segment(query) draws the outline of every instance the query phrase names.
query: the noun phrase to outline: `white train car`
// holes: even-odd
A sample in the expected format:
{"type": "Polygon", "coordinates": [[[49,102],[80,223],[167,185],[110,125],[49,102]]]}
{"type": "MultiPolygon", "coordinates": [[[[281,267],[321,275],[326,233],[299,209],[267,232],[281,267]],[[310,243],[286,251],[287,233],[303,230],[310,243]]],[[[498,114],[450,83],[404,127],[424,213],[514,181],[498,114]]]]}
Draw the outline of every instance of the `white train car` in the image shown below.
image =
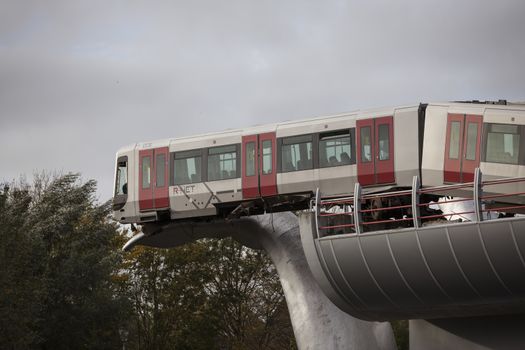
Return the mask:
{"type": "Polygon", "coordinates": [[[422,155],[424,109],[421,105],[362,111],[301,121],[280,123],[183,138],[135,144],[121,149],[117,152],[114,205],[115,217],[122,223],[138,223],[189,218],[236,215],[305,208],[317,187],[324,196],[351,195],[357,180],[368,193],[410,187],[413,175],[420,175],[422,155]]]}
{"type": "MultiPolygon", "coordinates": [[[[425,114],[425,122],[422,170],[422,182],[424,186],[439,186],[445,184],[473,182],[475,168],[479,167],[484,181],[506,177],[525,177],[525,105],[508,103],[502,101],[498,103],[436,103],[428,104],[425,114]]],[[[515,194],[499,200],[510,203],[524,203],[524,197],[519,194],[525,192],[525,188],[521,182],[514,182],[509,184],[485,187],[485,195],[489,196],[498,193],[515,194]]],[[[468,197],[472,195],[470,191],[457,190],[451,194],[468,197]]]]}

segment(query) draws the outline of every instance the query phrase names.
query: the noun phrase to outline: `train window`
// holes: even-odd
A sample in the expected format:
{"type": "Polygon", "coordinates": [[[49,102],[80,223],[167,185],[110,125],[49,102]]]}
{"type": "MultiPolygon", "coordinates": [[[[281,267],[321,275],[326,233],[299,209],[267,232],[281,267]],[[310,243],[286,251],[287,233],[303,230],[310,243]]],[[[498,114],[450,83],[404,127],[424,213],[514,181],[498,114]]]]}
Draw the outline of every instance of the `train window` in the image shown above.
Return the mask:
{"type": "Polygon", "coordinates": [[[253,142],[248,142],[246,145],[246,156],[245,154],[246,160],[246,166],[245,173],[246,171],[246,176],[254,176],[255,174],[255,143],[253,142]]]}
{"type": "Polygon", "coordinates": [[[146,189],[150,188],[151,176],[151,158],[150,156],[146,156],[142,158],[142,189],[146,189]]]}
{"type": "Polygon", "coordinates": [[[476,160],[476,150],[478,138],[478,123],[467,123],[467,130],[466,159],[469,160],[476,160]]]}
{"type": "Polygon", "coordinates": [[[351,138],[349,130],[345,130],[343,131],[321,134],[319,144],[319,157],[320,167],[328,167],[351,164],[351,138]]]}
{"type": "Polygon", "coordinates": [[[174,170],[174,185],[182,184],[195,183],[201,182],[201,150],[193,151],[179,152],[175,153],[174,170]]]}
{"type": "Polygon", "coordinates": [[[263,175],[270,174],[272,173],[272,141],[270,140],[264,140],[262,144],[262,171],[263,175]]]}
{"type": "Polygon", "coordinates": [[[493,124],[489,123],[484,125],[488,128],[485,157],[486,162],[514,164],[518,164],[519,156],[520,134],[519,125],[493,124]]]}
{"type": "Polygon", "coordinates": [[[163,154],[157,154],[156,157],[155,170],[156,168],[156,187],[164,187],[165,185],[165,168],[166,164],[165,159],[165,155],[163,154]]]}
{"type": "Polygon", "coordinates": [[[127,161],[118,161],[117,166],[116,182],[115,187],[115,195],[126,195],[127,193],[127,161]]]}
{"type": "Polygon", "coordinates": [[[459,121],[452,121],[451,124],[450,131],[449,152],[449,159],[457,159],[459,158],[460,146],[460,132],[461,126],[459,121]]]}
{"type": "Polygon", "coordinates": [[[208,181],[221,180],[235,178],[237,177],[237,145],[230,145],[226,146],[211,148],[208,151],[208,181]]]}
{"type": "Polygon", "coordinates": [[[285,138],[282,141],[282,145],[281,149],[282,155],[281,159],[282,161],[282,171],[285,172],[313,169],[312,152],[312,135],[303,135],[305,136],[300,136],[285,138]]]}
{"type": "Polygon", "coordinates": [[[389,135],[389,125],[387,124],[380,124],[378,127],[378,137],[379,155],[379,160],[387,160],[390,158],[389,155],[389,142],[390,144],[389,135]]]}
{"type": "Polygon", "coordinates": [[[369,126],[365,126],[360,128],[360,130],[361,162],[365,163],[367,162],[371,162],[372,160],[371,145],[371,129],[369,126]]]}

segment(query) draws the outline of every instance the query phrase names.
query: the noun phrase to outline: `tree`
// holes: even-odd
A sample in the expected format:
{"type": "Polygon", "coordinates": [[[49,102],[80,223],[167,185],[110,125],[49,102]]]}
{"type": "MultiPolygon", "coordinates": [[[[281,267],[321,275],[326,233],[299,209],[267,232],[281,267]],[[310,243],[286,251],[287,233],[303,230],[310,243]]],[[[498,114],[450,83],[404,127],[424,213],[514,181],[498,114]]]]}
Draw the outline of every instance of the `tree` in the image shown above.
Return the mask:
{"type": "Polygon", "coordinates": [[[134,335],[136,339],[130,339],[130,347],[153,349],[175,348],[180,349],[207,349],[212,348],[215,342],[215,327],[206,310],[207,302],[207,297],[202,286],[202,267],[206,262],[206,253],[204,247],[198,244],[193,244],[170,250],[160,250],[143,247],[137,247],[128,255],[125,264],[129,296],[133,303],[135,315],[135,320],[131,326],[130,334],[134,335]]]}
{"type": "Polygon", "coordinates": [[[98,204],[95,200],[95,181],[82,182],[76,173],[62,176],[37,176],[32,186],[23,181],[0,187],[0,348],[83,349],[121,348],[123,344],[119,333],[129,333],[124,345],[130,349],[295,349],[295,343],[286,305],[277,274],[271,262],[263,252],[251,250],[230,239],[218,240],[203,240],[170,250],[139,247],[123,255],[121,248],[128,236],[128,232],[111,220],[109,203],[98,204]]]}
{"type": "Polygon", "coordinates": [[[41,339],[35,322],[40,317],[38,301],[41,297],[42,281],[35,277],[39,275],[39,258],[41,254],[39,241],[30,235],[28,231],[23,229],[24,219],[29,213],[32,198],[28,186],[24,185],[10,189],[6,184],[0,195],[0,329],[0,348],[29,348],[39,343],[41,339]]]}
{"type": "Polygon", "coordinates": [[[46,177],[37,177],[33,186],[22,183],[2,192],[0,220],[2,248],[0,259],[2,274],[1,299],[5,301],[0,311],[0,322],[11,323],[11,328],[0,327],[6,334],[2,348],[31,347],[38,346],[45,349],[77,348],[114,348],[120,346],[119,329],[126,312],[126,300],[116,293],[113,275],[118,272],[120,256],[116,248],[117,226],[109,221],[110,203],[96,204],[94,198],[96,186],[94,181],[80,182],[79,175],[69,174],[46,181],[46,177]],[[18,340],[19,335],[26,331],[28,335],[18,340]],[[12,324],[10,318],[17,318],[12,324]]]}
{"type": "Polygon", "coordinates": [[[398,350],[409,350],[409,324],[408,320],[396,320],[391,322],[398,350]]]}
{"type": "Polygon", "coordinates": [[[203,272],[207,281],[205,287],[210,299],[213,315],[219,319],[219,334],[221,342],[226,348],[235,349],[263,349],[282,348],[281,338],[285,337],[285,342],[290,344],[290,338],[293,339],[293,333],[290,322],[283,293],[277,273],[271,261],[263,251],[252,250],[242,246],[232,239],[209,240],[211,254],[209,264],[203,272]],[[283,321],[283,310],[286,315],[283,321]]]}
{"type": "Polygon", "coordinates": [[[276,349],[296,348],[286,305],[278,277],[272,263],[264,253],[246,248],[231,239],[218,240],[203,240],[169,250],[138,247],[128,256],[126,266],[129,286],[134,304],[136,320],[133,333],[137,335],[133,342],[137,348],[162,349],[166,348],[189,349],[276,349]]]}

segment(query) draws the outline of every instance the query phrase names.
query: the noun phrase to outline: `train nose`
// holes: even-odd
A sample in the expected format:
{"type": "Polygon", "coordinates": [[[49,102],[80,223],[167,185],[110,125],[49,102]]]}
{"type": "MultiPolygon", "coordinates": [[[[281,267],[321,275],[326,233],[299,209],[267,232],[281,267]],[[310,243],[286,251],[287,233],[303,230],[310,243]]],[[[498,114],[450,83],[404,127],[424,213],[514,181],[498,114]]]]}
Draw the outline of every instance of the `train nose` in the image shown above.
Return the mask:
{"type": "Polygon", "coordinates": [[[117,164],[115,184],[115,191],[113,199],[113,203],[112,207],[114,211],[118,211],[122,209],[125,205],[127,201],[128,195],[128,160],[127,156],[122,156],[117,159],[117,164]]]}
{"type": "Polygon", "coordinates": [[[125,205],[127,200],[127,196],[115,196],[113,199],[112,207],[113,211],[118,211],[123,209],[125,205]]]}

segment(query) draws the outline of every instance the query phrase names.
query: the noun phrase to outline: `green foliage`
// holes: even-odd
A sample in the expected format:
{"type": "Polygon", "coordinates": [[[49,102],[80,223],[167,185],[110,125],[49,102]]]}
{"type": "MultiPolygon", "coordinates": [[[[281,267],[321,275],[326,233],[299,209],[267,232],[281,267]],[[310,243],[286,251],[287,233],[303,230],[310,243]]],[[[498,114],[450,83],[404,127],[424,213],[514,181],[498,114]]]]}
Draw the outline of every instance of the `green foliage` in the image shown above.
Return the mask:
{"type": "Polygon", "coordinates": [[[409,350],[409,325],[408,320],[397,320],[395,321],[391,321],[392,326],[398,350],[409,350]]]}
{"type": "Polygon", "coordinates": [[[260,252],[251,250],[230,239],[218,240],[204,240],[169,250],[159,250],[140,247],[131,252],[126,260],[129,286],[134,304],[136,318],[131,326],[136,338],[129,341],[138,348],[161,349],[165,348],[188,349],[295,349],[295,343],[287,310],[279,280],[275,270],[267,256],[260,252]]]}
{"type": "Polygon", "coordinates": [[[17,188],[11,190],[6,186],[0,195],[0,265],[0,323],[0,348],[27,348],[39,342],[40,338],[34,321],[40,316],[38,299],[41,297],[42,281],[36,278],[40,272],[38,261],[40,255],[39,242],[32,237],[30,233],[23,229],[24,223],[23,217],[30,211],[31,197],[27,187],[17,188]]]}
{"type": "Polygon", "coordinates": [[[126,301],[113,292],[111,279],[119,265],[119,255],[113,242],[116,235],[116,226],[108,221],[110,210],[108,203],[100,205],[94,204],[95,185],[94,180],[81,184],[78,175],[69,174],[50,181],[38,176],[33,187],[23,183],[2,192],[0,212],[0,295],[0,348],[28,348],[37,346],[46,349],[116,348],[121,344],[117,329],[123,320],[126,301]]]}
{"type": "Polygon", "coordinates": [[[129,235],[110,220],[110,203],[97,204],[94,197],[96,188],[95,181],[80,182],[78,175],[69,174],[58,177],[37,176],[32,186],[22,182],[0,187],[0,349],[111,349],[125,347],[132,349],[295,349],[295,342],[282,290],[274,267],[264,253],[246,248],[232,240],[203,240],[174,249],[163,250],[140,247],[125,255],[120,250],[129,235]]]}

